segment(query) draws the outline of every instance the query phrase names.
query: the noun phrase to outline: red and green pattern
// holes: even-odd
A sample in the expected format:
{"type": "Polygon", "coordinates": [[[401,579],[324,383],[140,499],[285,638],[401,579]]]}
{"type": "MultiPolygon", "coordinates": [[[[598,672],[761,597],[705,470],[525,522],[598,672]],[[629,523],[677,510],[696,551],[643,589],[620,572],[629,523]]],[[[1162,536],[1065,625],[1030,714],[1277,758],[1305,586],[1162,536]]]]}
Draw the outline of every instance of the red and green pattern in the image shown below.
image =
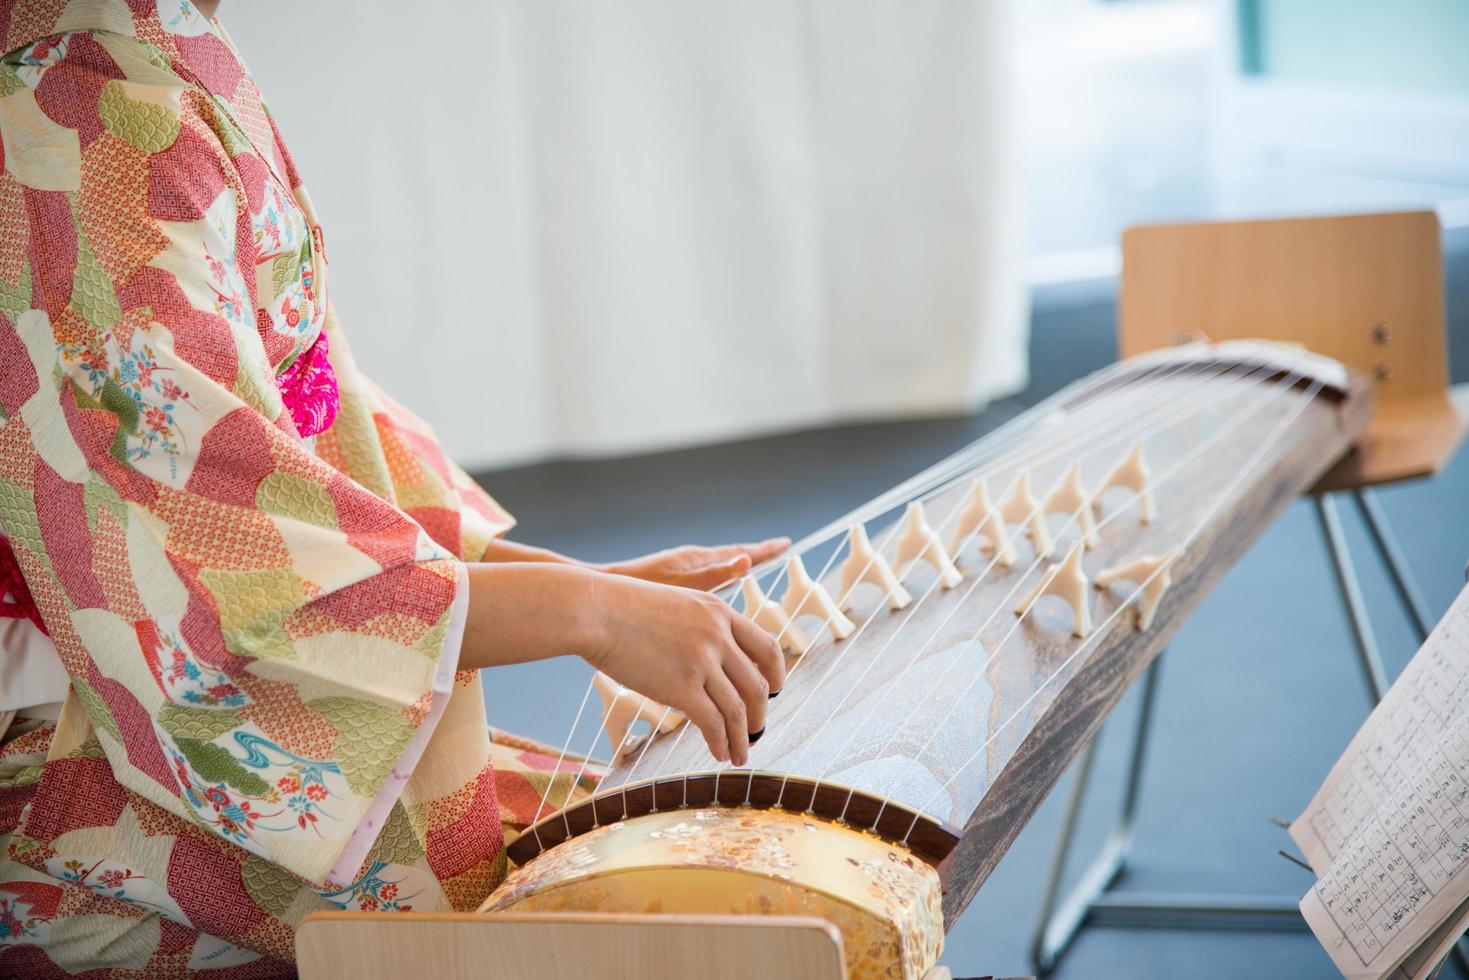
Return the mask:
{"type": "Polygon", "coordinates": [[[117,967],[155,975],[210,969],[221,975],[270,976],[289,970],[293,925],[314,908],[473,909],[504,875],[503,835],[555,774],[535,746],[490,745],[477,675],[454,671],[467,593],[462,572],[512,520],[441,452],[430,430],[360,374],[329,303],[324,235],[259,92],[223,32],[184,0],[2,0],[0,13],[0,351],[0,526],[73,686],[54,731],[5,743],[0,761],[0,834],[15,826],[0,872],[0,974],[117,967]],[[335,380],[336,410],[320,397],[335,380]]]}

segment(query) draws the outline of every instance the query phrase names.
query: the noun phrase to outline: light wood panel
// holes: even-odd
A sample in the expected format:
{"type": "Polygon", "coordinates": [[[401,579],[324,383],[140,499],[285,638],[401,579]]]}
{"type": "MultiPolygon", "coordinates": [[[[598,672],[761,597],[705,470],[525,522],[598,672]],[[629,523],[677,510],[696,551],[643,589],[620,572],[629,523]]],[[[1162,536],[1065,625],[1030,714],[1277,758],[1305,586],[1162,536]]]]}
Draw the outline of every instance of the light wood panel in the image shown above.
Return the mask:
{"type": "MultiPolygon", "coordinates": [[[[1211,371],[1116,384],[1074,400],[1062,415],[1039,421],[1014,451],[1015,458],[985,467],[998,494],[1023,462],[1030,462],[1041,493],[1075,460],[1091,485],[1125,452],[1133,432],[1154,425],[1146,450],[1155,475],[1177,470],[1155,490],[1160,516],[1150,527],[1139,527],[1134,510],[1104,528],[1101,546],[1083,561],[1089,574],[1145,553],[1159,553],[1183,538],[1213,512],[1195,543],[1173,568],[1174,583],[1150,632],[1135,633],[1130,614],[1110,618],[1129,588],[1094,593],[1092,613],[1100,628],[1084,647],[1071,635],[1070,611],[1056,601],[1039,604],[1019,627],[1011,609],[1041,573],[1023,544],[1021,565],[977,575],[988,563],[972,545],[959,558],[967,579],[954,592],[936,592],[899,613],[887,613],[875,588],[858,593],[852,614],[863,630],[841,644],[824,637],[792,672],[768,719],[766,735],[751,757],[763,771],[821,777],[826,786],[856,786],[962,827],[962,839],[944,866],[946,918],[953,922],[1085,740],[1204,594],[1282,508],[1341,455],[1365,422],[1371,390],[1357,378],[1346,400],[1304,399],[1302,392],[1225,378],[1211,371]],[[1226,498],[1220,495],[1253,458],[1257,464],[1226,498]],[[1262,456],[1258,450],[1276,430],[1283,434],[1262,456]]],[[[614,766],[604,785],[715,768],[696,735],[659,737],[639,764],[614,766]]],[[[967,480],[929,502],[930,520],[940,530],[967,490],[967,480]]],[[[907,579],[916,597],[928,593],[933,575],[925,566],[907,579]]],[[[1119,490],[1103,514],[1111,514],[1128,494],[1119,490]]],[[[835,591],[835,573],[824,580],[835,591]]]]}
{"type": "Polygon", "coordinates": [[[719,980],[841,980],[845,976],[840,938],[835,927],[822,919],[786,917],[636,915],[503,915],[340,912],[309,914],[297,931],[297,962],[302,980],[335,980],[341,976],[365,980],[428,976],[438,980],[480,980],[487,977],[539,980],[596,977],[600,980],[683,980],[694,977],[719,980]]]}
{"type": "Polygon", "coordinates": [[[1346,363],[1373,381],[1379,406],[1356,453],[1313,489],[1320,492],[1428,476],[1441,470],[1469,428],[1469,412],[1449,398],[1440,225],[1432,211],[1153,226],[1129,229],[1123,236],[1123,271],[1119,310],[1119,348],[1125,357],[1203,335],[1216,340],[1263,338],[1293,342],[1346,363]]]}

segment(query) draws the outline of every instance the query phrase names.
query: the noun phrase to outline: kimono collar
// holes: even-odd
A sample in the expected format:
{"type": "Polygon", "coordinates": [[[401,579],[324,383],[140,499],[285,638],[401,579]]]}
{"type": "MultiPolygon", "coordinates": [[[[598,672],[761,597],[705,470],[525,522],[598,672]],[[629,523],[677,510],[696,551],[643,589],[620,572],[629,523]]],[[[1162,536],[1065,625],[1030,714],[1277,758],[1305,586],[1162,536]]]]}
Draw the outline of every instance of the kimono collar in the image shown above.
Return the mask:
{"type": "Polygon", "coordinates": [[[240,83],[249,77],[237,54],[215,22],[205,16],[188,0],[0,0],[0,35],[4,53],[14,52],[46,37],[76,31],[99,31],[135,37],[158,48],[181,75],[190,76],[216,97],[231,101],[240,83]]]}

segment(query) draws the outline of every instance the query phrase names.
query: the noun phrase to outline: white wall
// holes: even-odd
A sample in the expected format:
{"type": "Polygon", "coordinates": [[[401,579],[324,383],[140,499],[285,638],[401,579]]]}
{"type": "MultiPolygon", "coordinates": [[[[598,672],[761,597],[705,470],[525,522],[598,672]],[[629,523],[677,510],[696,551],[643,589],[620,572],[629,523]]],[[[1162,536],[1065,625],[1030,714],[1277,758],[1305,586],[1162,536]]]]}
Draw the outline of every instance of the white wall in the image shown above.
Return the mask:
{"type": "Polygon", "coordinates": [[[1025,353],[1021,223],[1011,96],[1009,0],[913,0],[905,3],[826,0],[452,0],[429,7],[385,0],[229,0],[219,14],[261,85],[326,225],[332,295],[359,361],[381,384],[434,424],[449,451],[473,467],[568,453],[609,453],[683,444],[850,418],[964,411],[1024,383],[1025,353]]]}

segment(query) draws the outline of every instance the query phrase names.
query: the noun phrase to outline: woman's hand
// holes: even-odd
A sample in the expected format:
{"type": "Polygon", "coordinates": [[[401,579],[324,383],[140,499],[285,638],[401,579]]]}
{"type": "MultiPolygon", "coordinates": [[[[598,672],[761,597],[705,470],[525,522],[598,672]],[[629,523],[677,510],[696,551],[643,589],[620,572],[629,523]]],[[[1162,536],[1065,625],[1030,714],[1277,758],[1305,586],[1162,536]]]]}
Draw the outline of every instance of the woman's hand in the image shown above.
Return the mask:
{"type": "Polygon", "coordinates": [[[615,574],[698,590],[710,590],[747,573],[752,567],[777,555],[789,547],[790,538],[780,537],[753,544],[740,544],[709,547],[689,545],[668,549],[643,557],[601,566],[601,570],[615,574]]]}
{"type": "Polygon", "coordinates": [[[646,581],[559,562],[524,561],[468,564],[469,601],[459,665],[469,669],[535,661],[570,653],[577,654],[625,686],[685,713],[701,732],[717,760],[746,764],[751,737],[763,733],[769,692],[779,692],[785,680],[784,660],[773,637],[707,592],[646,581]]]}
{"type": "Polygon", "coordinates": [[[593,572],[593,604],[599,619],[594,645],[583,654],[588,661],[625,686],[685,713],[702,734],[716,760],[745,765],[750,744],[764,732],[768,697],[784,685],[785,663],[775,638],[706,592],[593,572]]]}

